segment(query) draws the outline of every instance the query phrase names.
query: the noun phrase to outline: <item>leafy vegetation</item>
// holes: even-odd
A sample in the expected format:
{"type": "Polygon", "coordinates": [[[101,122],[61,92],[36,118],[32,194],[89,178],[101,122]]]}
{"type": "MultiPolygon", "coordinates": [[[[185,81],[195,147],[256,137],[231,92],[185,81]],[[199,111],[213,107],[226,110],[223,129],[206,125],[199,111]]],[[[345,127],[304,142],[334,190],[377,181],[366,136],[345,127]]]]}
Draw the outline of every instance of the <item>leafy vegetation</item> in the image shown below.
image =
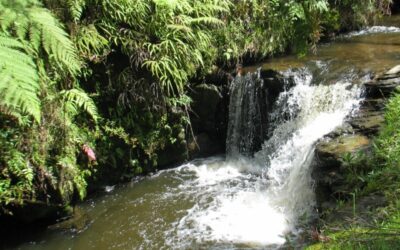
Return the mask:
{"type": "Polygon", "coordinates": [[[87,182],[116,181],[152,171],[164,164],[161,155],[169,148],[177,148],[185,158],[186,138],[188,134],[190,102],[187,92],[191,85],[204,81],[205,76],[220,68],[229,69],[237,63],[262,59],[268,56],[287,51],[304,54],[324,36],[346,29],[351,29],[367,23],[372,17],[387,7],[388,0],[369,1],[361,5],[360,1],[292,0],[288,1],[274,0],[118,0],[0,0],[0,208],[3,213],[12,213],[12,206],[38,201],[64,205],[86,196],[87,182]],[[96,155],[89,158],[88,151],[96,155]]]}
{"type": "MultiPolygon", "coordinates": [[[[350,221],[344,226],[333,226],[329,223],[325,227],[325,233],[328,237],[326,242],[313,245],[308,249],[396,249],[400,244],[400,166],[400,146],[399,142],[400,130],[400,94],[396,94],[395,96],[391,97],[387,105],[385,115],[385,125],[375,140],[373,153],[369,156],[365,155],[346,156],[346,174],[349,185],[354,191],[354,195],[364,197],[373,194],[379,194],[384,196],[388,203],[386,207],[382,207],[372,212],[369,216],[369,220],[359,223],[359,215],[354,212],[354,221],[350,221]]],[[[354,207],[358,205],[354,199],[354,207]]]]}

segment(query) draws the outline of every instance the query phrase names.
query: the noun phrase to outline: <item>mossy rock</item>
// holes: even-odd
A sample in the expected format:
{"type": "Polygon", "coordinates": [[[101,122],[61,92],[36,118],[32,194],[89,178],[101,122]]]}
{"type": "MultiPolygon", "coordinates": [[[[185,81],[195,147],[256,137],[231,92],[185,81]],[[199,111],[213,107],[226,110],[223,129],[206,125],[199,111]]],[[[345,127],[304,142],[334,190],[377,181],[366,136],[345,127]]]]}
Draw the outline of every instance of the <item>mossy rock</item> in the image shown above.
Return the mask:
{"type": "Polygon", "coordinates": [[[378,133],[380,129],[383,125],[385,121],[383,112],[371,112],[360,116],[356,117],[350,122],[353,127],[358,131],[363,133],[364,134],[374,134],[378,133]]]}
{"type": "Polygon", "coordinates": [[[319,160],[322,161],[331,159],[335,161],[339,161],[346,153],[353,153],[361,150],[366,148],[370,146],[370,141],[365,135],[355,135],[342,135],[335,139],[330,140],[321,142],[316,146],[316,152],[319,160]]]}

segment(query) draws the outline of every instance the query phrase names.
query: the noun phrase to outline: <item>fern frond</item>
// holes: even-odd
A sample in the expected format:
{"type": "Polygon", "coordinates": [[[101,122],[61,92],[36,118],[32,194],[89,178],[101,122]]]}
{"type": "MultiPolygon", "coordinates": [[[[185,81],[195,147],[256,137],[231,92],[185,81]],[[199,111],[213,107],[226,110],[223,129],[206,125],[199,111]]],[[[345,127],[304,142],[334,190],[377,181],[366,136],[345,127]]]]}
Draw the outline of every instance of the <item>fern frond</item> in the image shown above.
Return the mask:
{"type": "Polygon", "coordinates": [[[42,8],[34,8],[30,13],[29,17],[33,25],[37,27],[37,29],[41,31],[42,44],[44,48],[48,55],[53,56],[58,63],[59,63],[73,75],[75,75],[79,72],[81,67],[81,63],[76,53],[76,50],[72,42],[69,38],[66,32],[62,29],[62,25],[52,16],[50,12],[42,8]]]}
{"type": "Polygon", "coordinates": [[[224,24],[220,19],[213,17],[196,17],[198,18],[193,18],[191,21],[192,24],[205,24],[219,26],[223,26],[224,24]]]}
{"type": "Polygon", "coordinates": [[[37,54],[42,47],[47,55],[64,71],[68,71],[72,76],[76,76],[80,71],[83,62],[80,61],[73,43],[69,38],[68,34],[64,30],[62,24],[51,14],[49,10],[42,8],[39,2],[32,0],[18,1],[15,4],[10,1],[1,0],[0,3],[0,26],[4,33],[14,37],[18,37],[20,41],[26,41],[28,48],[33,49],[37,54]]]}
{"type": "Polygon", "coordinates": [[[100,34],[94,25],[90,25],[86,26],[80,26],[76,36],[76,45],[79,51],[85,56],[90,57],[94,55],[101,55],[104,53],[104,49],[106,49],[108,45],[108,41],[100,34]]]}
{"type": "Polygon", "coordinates": [[[86,0],[67,0],[67,2],[72,19],[76,22],[80,19],[86,2],[84,1],[86,0]]]}
{"type": "Polygon", "coordinates": [[[60,94],[64,100],[64,101],[72,103],[72,105],[76,105],[76,106],[81,108],[91,116],[96,123],[97,121],[100,117],[98,113],[97,108],[92,98],[90,98],[87,94],[87,93],[80,89],[76,88],[75,89],[65,90],[60,92],[60,94]]]}
{"type": "Polygon", "coordinates": [[[13,111],[9,113],[17,113],[21,112],[23,114],[32,115],[37,122],[40,122],[40,101],[38,97],[38,93],[40,89],[39,79],[36,67],[31,57],[30,57],[22,51],[23,44],[16,39],[0,35],[0,105],[13,111]]]}

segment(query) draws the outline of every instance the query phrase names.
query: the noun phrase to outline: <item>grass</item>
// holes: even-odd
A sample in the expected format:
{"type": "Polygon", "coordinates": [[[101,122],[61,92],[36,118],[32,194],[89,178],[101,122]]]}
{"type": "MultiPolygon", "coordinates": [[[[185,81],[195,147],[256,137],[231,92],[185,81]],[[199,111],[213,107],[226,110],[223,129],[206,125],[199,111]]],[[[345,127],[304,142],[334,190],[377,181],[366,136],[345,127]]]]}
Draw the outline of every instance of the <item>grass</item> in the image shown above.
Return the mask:
{"type": "MultiPolygon", "coordinates": [[[[359,215],[354,212],[352,220],[338,226],[333,222],[322,222],[320,226],[322,229],[324,242],[320,242],[310,245],[305,249],[312,250],[326,249],[335,250],[349,249],[382,250],[389,250],[400,249],[400,94],[395,94],[389,101],[386,107],[385,116],[385,125],[377,137],[375,138],[373,154],[369,156],[363,161],[351,159],[345,163],[351,171],[347,171],[347,176],[346,180],[350,182],[349,187],[358,187],[359,198],[378,192],[384,194],[388,202],[388,206],[374,210],[368,217],[368,221],[359,224],[356,219],[359,215]]],[[[353,207],[357,206],[357,201],[350,199],[345,203],[353,207]]],[[[342,203],[344,201],[339,201],[337,206],[342,203]]]]}

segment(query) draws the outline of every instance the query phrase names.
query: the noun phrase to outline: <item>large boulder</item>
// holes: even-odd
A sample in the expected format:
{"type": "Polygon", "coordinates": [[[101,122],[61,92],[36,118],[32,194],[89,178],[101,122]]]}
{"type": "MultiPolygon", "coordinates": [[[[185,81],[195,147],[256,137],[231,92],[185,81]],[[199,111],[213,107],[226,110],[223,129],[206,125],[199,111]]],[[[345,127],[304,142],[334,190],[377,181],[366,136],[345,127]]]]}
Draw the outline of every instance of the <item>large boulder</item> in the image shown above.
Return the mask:
{"type": "Polygon", "coordinates": [[[221,102],[223,97],[220,91],[216,85],[208,84],[202,84],[193,88],[191,95],[193,100],[192,107],[193,112],[192,119],[192,124],[195,130],[201,132],[215,133],[216,127],[216,120],[218,112],[218,107],[221,102]]]}
{"type": "Polygon", "coordinates": [[[357,134],[350,134],[346,135],[342,135],[335,138],[330,138],[328,137],[318,143],[316,147],[315,155],[316,155],[314,164],[316,165],[312,174],[315,184],[316,197],[318,206],[321,210],[328,208],[327,204],[337,196],[343,193],[349,188],[346,179],[345,173],[343,173],[345,161],[349,154],[354,155],[358,154],[358,152],[367,152],[371,145],[370,139],[363,135],[357,134]]]}
{"type": "Polygon", "coordinates": [[[358,132],[360,132],[367,135],[372,134],[376,134],[384,124],[384,115],[383,111],[369,111],[361,110],[350,122],[350,123],[354,129],[358,132]]]}
{"type": "Polygon", "coordinates": [[[184,128],[180,126],[176,126],[173,132],[176,134],[176,141],[173,143],[168,143],[164,149],[159,152],[157,152],[158,157],[157,161],[158,165],[158,168],[161,169],[167,168],[173,165],[180,164],[184,162],[189,159],[188,155],[187,142],[185,136],[185,130],[184,128]]]}

